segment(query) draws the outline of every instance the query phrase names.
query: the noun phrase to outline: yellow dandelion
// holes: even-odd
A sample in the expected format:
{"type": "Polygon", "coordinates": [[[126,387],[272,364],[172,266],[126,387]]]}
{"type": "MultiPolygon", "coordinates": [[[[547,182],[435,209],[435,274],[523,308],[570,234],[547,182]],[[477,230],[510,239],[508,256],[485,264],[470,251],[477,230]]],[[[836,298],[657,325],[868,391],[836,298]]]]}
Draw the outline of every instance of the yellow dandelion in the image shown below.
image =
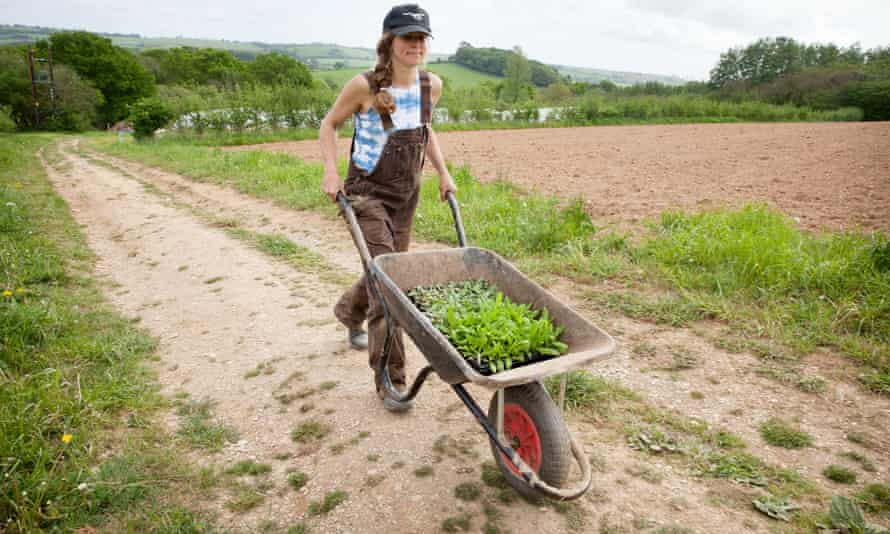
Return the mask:
{"type": "Polygon", "coordinates": [[[24,293],[24,289],[22,288],[17,288],[16,292],[17,294],[21,294],[24,293]]]}
{"type": "Polygon", "coordinates": [[[61,438],[62,442],[65,443],[69,443],[73,438],[74,437],[70,434],[63,434],[63,436],[61,438]]]}
{"type": "Polygon", "coordinates": [[[12,291],[8,290],[4,290],[2,294],[5,297],[10,297],[13,295],[12,291]]]}

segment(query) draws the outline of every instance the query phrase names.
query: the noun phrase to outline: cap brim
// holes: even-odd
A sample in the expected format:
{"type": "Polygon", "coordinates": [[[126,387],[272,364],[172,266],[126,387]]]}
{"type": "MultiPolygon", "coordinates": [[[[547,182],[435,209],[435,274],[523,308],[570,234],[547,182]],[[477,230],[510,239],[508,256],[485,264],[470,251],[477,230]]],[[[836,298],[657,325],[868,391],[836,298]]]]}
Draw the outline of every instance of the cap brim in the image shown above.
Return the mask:
{"type": "Polygon", "coordinates": [[[390,30],[390,32],[397,36],[403,35],[409,33],[422,33],[432,38],[433,37],[429,30],[422,26],[418,25],[407,25],[409,26],[404,26],[390,30]]]}

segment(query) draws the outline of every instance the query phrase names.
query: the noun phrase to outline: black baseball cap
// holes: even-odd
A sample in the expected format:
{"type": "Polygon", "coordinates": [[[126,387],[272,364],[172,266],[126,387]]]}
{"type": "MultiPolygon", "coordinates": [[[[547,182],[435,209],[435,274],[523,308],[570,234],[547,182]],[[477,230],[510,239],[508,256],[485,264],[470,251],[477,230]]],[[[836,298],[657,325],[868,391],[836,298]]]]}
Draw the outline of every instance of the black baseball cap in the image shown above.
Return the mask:
{"type": "Polygon", "coordinates": [[[409,33],[422,33],[428,36],[432,36],[429,20],[429,16],[427,12],[416,4],[404,4],[393,7],[388,13],[384,19],[383,24],[383,32],[398,35],[403,35],[409,33]]]}

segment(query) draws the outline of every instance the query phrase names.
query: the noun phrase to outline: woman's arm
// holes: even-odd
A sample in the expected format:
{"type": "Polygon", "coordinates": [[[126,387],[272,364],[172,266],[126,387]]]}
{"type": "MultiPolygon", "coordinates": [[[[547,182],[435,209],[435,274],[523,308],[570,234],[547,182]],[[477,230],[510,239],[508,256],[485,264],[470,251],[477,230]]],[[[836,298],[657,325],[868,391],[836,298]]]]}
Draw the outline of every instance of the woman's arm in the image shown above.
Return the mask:
{"type": "Polygon", "coordinates": [[[354,113],[361,110],[363,103],[369,98],[369,84],[363,75],[356,75],[344,87],[331,109],[322,121],[319,132],[319,137],[323,161],[324,171],[321,190],[335,202],[337,193],[342,191],[342,182],[337,169],[337,129],[354,113]]]}
{"type": "MultiPolygon", "coordinates": [[[[456,192],[457,189],[445,163],[436,134],[430,126],[429,139],[426,151],[426,155],[433,165],[439,175],[439,179],[440,199],[444,201],[448,192],[456,192]]],[[[433,108],[441,96],[442,90],[442,82],[440,78],[434,74],[430,73],[431,85],[431,100],[432,98],[433,108]]]]}

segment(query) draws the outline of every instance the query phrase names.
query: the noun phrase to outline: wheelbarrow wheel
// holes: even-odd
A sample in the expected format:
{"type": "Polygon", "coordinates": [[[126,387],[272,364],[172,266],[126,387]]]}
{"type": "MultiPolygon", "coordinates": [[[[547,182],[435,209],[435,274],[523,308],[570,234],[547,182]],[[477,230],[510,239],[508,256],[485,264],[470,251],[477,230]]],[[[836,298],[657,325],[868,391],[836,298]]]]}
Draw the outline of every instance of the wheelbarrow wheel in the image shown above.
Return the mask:
{"type": "MultiPolygon", "coordinates": [[[[571,452],[570,437],[562,414],[539,381],[504,389],[504,433],[507,442],[538,475],[540,479],[552,486],[561,487],[567,481],[571,464],[571,452]]],[[[497,464],[510,486],[525,497],[536,498],[542,496],[527,484],[513,464],[498,450],[495,444],[491,441],[492,452],[497,464]]],[[[492,398],[489,407],[488,418],[494,428],[497,424],[498,402],[496,393],[492,398]]]]}

